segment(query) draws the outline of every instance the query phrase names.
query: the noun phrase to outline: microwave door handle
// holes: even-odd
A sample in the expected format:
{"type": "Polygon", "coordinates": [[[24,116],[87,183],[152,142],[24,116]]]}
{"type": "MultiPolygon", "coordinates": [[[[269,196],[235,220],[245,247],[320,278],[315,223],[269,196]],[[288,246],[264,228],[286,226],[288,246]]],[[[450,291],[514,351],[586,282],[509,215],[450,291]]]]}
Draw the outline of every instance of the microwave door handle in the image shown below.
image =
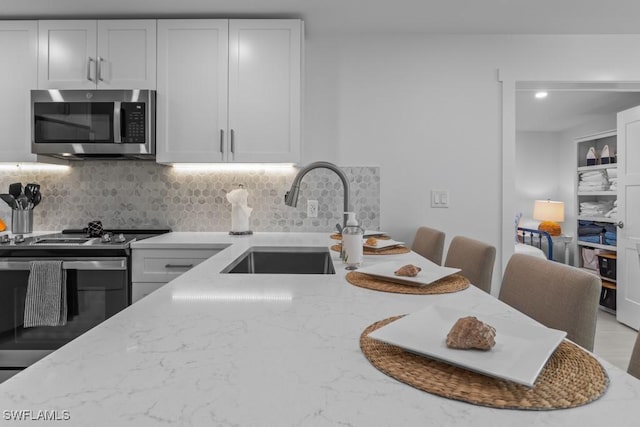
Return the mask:
{"type": "Polygon", "coordinates": [[[122,143],[122,136],[124,128],[124,122],[123,118],[121,102],[117,101],[114,104],[114,114],[113,127],[114,143],[122,143]]]}

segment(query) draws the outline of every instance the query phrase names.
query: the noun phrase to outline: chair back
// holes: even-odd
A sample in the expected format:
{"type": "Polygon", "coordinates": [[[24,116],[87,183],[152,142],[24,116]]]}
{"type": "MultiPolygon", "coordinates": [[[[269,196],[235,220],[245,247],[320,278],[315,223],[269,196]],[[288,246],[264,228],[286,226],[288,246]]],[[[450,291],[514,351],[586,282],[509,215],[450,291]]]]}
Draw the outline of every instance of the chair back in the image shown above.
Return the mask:
{"type": "Polygon", "coordinates": [[[593,351],[598,307],[601,288],[601,281],[599,277],[574,267],[524,254],[514,254],[510,259],[505,270],[499,295],[499,299],[548,327],[566,331],[569,339],[590,351],[593,351]]]}
{"type": "Polygon", "coordinates": [[[445,233],[441,231],[427,227],[419,227],[416,233],[411,249],[420,255],[439,265],[442,265],[442,261],[445,238],[445,233]]]}
{"type": "Polygon", "coordinates": [[[629,361],[628,373],[634,376],[640,380],[640,331],[635,341],[635,345],[632,351],[630,362],[629,361]]]}
{"type": "Polygon", "coordinates": [[[469,279],[472,284],[490,294],[492,276],[494,265],[496,252],[496,248],[480,241],[461,236],[456,236],[452,240],[449,246],[445,262],[446,267],[460,268],[462,275],[469,279]]]}

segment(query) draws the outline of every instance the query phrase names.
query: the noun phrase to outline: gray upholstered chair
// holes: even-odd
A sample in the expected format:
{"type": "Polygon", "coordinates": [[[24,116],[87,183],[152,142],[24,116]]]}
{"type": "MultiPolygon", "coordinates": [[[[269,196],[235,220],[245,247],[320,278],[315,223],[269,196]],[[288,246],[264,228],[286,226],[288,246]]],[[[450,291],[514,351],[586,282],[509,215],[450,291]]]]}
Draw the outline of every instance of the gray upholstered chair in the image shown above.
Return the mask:
{"type": "Polygon", "coordinates": [[[427,227],[419,227],[416,233],[411,249],[420,255],[439,265],[442,265],[442,261],[445,238],[445,233],[441,231],[427,227]]]}
{"type": "Polygon", "coordinates": [[[588,350],[593,351],[598,306],[601,289],[601,279],[595,275],[570,266],[524,254],[514,254],[510,259],[505,270],[499,295],[499,299],[548,327],[566,331],[567,338],[588,350]]]}
{"type": "Polygon", "coordinates": [[[496,248],[492,246],[476,240],[460,236],[456,236],[452,240],[449,246],[445,262],[446,267],[461,268],[460,274],[469,279],[472,284],[486,292],[490,293],[496,252],[496,248]]]}
{"type": "Polygon", "coordinates": [[[628,368],[628,373],[634,376],[640,380],[640,332],[636,339],[635,345],[632,351],[630,362],[628,368]]]}

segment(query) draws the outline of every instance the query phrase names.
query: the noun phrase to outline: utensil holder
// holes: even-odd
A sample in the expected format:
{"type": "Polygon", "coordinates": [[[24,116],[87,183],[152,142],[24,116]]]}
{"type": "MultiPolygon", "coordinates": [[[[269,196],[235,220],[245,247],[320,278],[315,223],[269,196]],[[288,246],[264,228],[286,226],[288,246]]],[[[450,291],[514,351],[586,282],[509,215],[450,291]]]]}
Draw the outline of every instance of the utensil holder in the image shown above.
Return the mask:
{"type": "Polygon", "coordinates": [[[22,234],[31,233],[33,230],[33,209],[22,210],[12,209],[12,223],[11,230],[13,234],[22,234]]]}

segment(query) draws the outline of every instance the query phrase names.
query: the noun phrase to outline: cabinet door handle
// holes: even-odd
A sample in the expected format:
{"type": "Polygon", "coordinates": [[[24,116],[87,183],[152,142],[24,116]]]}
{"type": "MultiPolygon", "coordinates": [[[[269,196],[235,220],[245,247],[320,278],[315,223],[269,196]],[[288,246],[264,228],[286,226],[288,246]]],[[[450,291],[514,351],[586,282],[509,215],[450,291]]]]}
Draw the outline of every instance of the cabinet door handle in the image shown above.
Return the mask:
{"type": "Polygon", "coordinates": [[[191,268],[195,265],[191,264],[167,264],[166,263],[165,268],[191,268]]]}
{"type": "Polygon", "coordinates": [[[87,80],[91,81],[91,82],[95,81],[91,78],[91,70],[92,66],[91,65],[94,61],[94,59],[90,57],[88,58],[87,67],[87,77],[86,75],[87,80]]]}
{"type": "Polygon", "coordinates": [[[222,129],[220,129],[220,153],[223,153],[224,151],[224,130],[222,129]]]}
{"type": "Polygon", "coordinates": [[[104,81],[103,77],[102,76],[102,62],[105,60],[101,57],[98,57],[97,62],[97,73],[96,71],[97,79],[100,81],[104,81]]]}
{"type": "Polygon", "coordinates": [[[230,145],[231,149],[230,150],[233,155],[235,152],[235,144],[234,131],[232,128],[230,131],[230,145]]]}
{"type": "Polygon", "coordinates": [[[624,223],[621,221],[620,221],[615,224],[615,225],[621,229],[624,228],[624,223]]]}

